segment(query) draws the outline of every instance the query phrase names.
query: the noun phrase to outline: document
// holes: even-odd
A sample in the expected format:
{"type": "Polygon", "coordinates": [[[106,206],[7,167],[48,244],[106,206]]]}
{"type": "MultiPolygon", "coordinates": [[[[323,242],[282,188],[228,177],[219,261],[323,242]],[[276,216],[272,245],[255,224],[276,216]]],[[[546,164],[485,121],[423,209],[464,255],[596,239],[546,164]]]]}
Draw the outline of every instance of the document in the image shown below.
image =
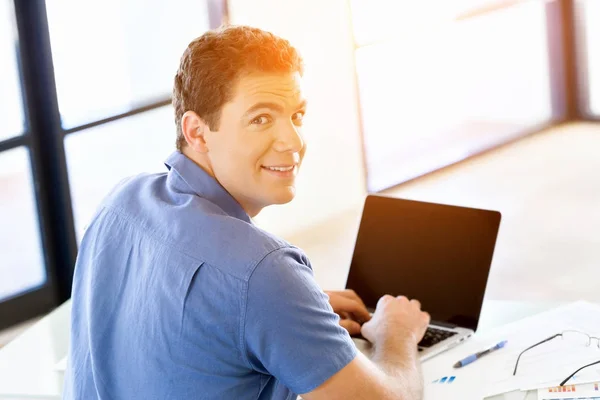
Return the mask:
{"type": "Polygon", "coordinates": [[[585,400],[600,399],[600,382],[594,382],[589,384],[567,385],[560,387],[552,387],[538,390],[538,400],[561,400],[572,399],[585,400]]]}
{"type": "MultiPolygon", "coordinates": [[[[498,351],[493,363],[482,364],[484,360],[477,361],[481,368],[486,368],[484,389],[485,397],[517,390],[529,390],[556,386],[569,375],[582,366],[600,360],[600,350],[596,339],[591,340],[590,346],[569,342],[558,337],[524,353],[519,363],[517,374],[512,376],[519,353],[539,341],[566,330],[575,330],[600,338],[600,305],[580,301],[561,307],[512,323],[486,334],[490,340],[509,340],[505,352],[498,351]]],[[[600,364],[581,370],[569,384],[579,384],[600,381],[600,364]]]]}

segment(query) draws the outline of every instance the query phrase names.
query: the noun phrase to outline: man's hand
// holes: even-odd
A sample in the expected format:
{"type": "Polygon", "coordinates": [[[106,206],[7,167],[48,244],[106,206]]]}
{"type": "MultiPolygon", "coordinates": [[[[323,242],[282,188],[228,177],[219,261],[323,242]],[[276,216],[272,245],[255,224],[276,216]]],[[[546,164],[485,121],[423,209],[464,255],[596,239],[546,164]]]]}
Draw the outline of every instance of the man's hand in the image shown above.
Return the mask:
{"type": "Polygon", "coordinates": [[[337,313],[340,317],[340,325],[348,331],[351,335],[360,333],[362,324],[370,320],[371,316],[364,303],[353,290],[345,290],[341,291],[324,291],[329,297],[329,301],[335,313],[337,313]]]}
{"type": "Polygon", "coordinates": [[[421,304],[417,299],[410,300],[404,296],[393,297],[389,295],[384,295],[378,302],[376,310],[373,316],[372,320],[362,326],[362,335],[372,343],[376,344],[380,347],[391,342],[394,344],[394,340],[404,342],[409,339],[414,343],[415,351],[418,343],[422,340],[430,321],[430,317],[428,313],[421,311],[421,304]]]}

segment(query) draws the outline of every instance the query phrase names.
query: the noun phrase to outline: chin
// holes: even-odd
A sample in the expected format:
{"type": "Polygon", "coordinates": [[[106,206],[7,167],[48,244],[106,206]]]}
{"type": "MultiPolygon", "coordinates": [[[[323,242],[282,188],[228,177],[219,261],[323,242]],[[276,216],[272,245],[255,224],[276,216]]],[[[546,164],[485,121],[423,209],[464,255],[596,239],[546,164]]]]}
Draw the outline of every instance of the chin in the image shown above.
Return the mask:
{"type": "Polygon", "coordinates": [[[295,197],[295,188],[289,188],[288,190],[278,193],[271,197],[271,201],[270,203],[274,205],[281,205],[286,204],[292,201],[295,197]]]}

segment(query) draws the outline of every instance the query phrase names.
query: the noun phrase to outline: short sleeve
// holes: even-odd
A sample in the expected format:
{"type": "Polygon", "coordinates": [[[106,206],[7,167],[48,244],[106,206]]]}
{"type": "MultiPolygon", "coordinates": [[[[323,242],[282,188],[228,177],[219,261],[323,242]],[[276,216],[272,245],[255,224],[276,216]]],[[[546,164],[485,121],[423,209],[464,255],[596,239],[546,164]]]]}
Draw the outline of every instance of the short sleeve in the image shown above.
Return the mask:
{"type": "Polygon", "coordinates": [[[308,259],[297,249],[289,247],[277,250],[266,256],[255,269],[248,282],[246,311],[244,321],[244,331],[243,338],[247,360],[256,371],[274,376],[292,391],[297,394],[307,393],[315,389],[344,367],[355,358],[357,350],[347,331],[339,325],[339,316],[333,312],[327,297],[315,281],[308,259]]]}

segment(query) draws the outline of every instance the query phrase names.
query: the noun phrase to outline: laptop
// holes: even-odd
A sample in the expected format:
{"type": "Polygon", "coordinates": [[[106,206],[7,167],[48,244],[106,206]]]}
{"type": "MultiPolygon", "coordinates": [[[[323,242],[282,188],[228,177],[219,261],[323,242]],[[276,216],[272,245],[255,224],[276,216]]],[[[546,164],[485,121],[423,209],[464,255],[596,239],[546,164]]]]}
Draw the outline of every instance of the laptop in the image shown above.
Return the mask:
{"type": "MultiPolygon", "coordinates": [[[[502,214],[496,211],[439,204],[374,195],[369,195],[366,199],[345,288],[354,290],[363,300],[369,311],[374,312],[377,302],[384,295],[403,296],[421,301],[422,309],[431,315],[431,322],[423,339],[418,345],[420,360],[424,361],[460,344],[474,334],[477,329],[502,214]]],[[[360,335],[354,339],[358,348],[368,354],[370,345],[360,335]]]]}

